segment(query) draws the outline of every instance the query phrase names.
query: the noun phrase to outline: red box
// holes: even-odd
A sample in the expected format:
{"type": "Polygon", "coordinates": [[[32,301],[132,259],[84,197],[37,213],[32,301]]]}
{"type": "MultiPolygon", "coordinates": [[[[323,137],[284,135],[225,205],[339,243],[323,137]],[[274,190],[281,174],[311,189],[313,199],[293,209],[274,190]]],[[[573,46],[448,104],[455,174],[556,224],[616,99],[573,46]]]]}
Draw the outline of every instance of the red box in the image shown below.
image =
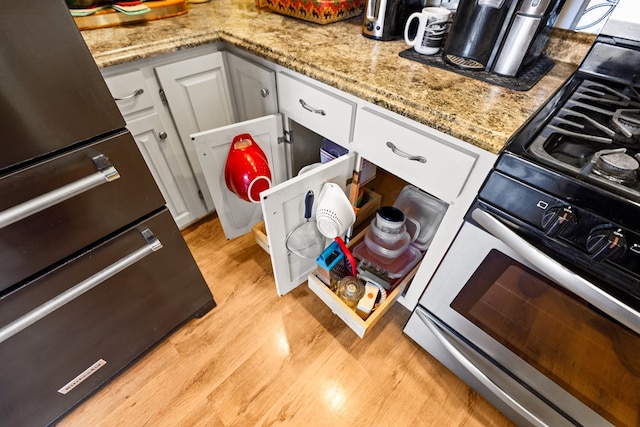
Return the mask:
{"type": "Polygon", "coordinates": [[[269,9],[278,13],[321,24],[326,24],[351,18],[359,15],[363,12],[364,6],[364,0],[267,0],[267,5],[269,9]]]}

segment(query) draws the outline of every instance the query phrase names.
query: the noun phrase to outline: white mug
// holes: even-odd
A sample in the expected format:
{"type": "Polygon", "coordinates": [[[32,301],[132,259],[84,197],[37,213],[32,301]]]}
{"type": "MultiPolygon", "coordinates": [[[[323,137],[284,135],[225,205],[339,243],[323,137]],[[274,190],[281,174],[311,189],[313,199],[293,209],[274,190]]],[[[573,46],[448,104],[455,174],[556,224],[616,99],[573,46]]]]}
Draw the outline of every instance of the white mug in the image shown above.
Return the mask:
{"type": "Polygon", "coordinates": [[[421,12],[415,12],[410,15],[406,23],[404,31],[404,37],[405,41],[408,45],[413,47],[416,52],[426,55],[432,55],[438,53],[444,43],[450,12],[448,9],[441,7],[424,7],[421,12]],[[418,27],[415,38],[410,41],[408,32],[412,22],[415,18],[419,19],[418,27]]]}

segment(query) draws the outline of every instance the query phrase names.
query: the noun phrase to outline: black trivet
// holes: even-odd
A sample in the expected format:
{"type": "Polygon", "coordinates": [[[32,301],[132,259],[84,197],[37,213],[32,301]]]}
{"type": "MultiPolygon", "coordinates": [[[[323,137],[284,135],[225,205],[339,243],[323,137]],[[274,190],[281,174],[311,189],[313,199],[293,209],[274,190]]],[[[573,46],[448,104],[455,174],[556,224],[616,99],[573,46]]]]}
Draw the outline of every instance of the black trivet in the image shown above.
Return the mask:
{"type": "Polygon", "coordinates": [[[528,66],[520,76],[514,77],[501,76],[484,71],[475,71],[462,69],[449,64],[444,60],[440,54],[436,55],[422,55],[417,53],[412,47],[399,53],[399,56],[407,59],[416,61],[427,65],[436,67],[465,76],[517,91],[526,91],[530,89],[548,72],[554,67],[554,62],[548,58],[543,56],[528,66]]]}

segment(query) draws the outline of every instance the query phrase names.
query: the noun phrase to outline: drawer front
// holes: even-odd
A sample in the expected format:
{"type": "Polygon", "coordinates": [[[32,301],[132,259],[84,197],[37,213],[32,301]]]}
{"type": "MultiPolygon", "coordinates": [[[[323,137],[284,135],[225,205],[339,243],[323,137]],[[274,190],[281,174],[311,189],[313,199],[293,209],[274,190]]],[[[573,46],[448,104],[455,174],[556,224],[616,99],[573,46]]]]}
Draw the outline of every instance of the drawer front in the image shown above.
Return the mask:
{"type": "Polygon", "coordinates": [[[143,74],[141,70],[136,70],[131,72],[110,76],[105,78],[106,83],[119,109],[124,116],[142,111],[153,107],[153,102],[149,91],[146,86],[143,74]]]}
{"type": "Polygon", "coordinates": [[[142,223],[137,223],[111,239],[76,257],[70,262],[28,284],[0,301],[0,329],[37,307],[41,307],[56,296],[75,287],[97,273],[106,271],[133,253],[143,250],[145,255],[128,266],[0,343],[0,391],[3,397],[0,402],[0,417],[5,425],[47,425],[59,417],[125,367],[167,334],[193,315],[200,315],[215,304],[208,288],[170,214],[165,210],[142,223]],[[146,249],[149,243],[140,232],[147,229],[163,246],[155,251],[146,249]],[[89,369],[85,381],[72,381],[89,369]]]}
{"type": "Polygon", "coordinates": [[[164,205],[164,201],[131,135],[126,132],[16,172],[0,179],[0,256],[2,263],[0,270],[0,291],[5,289],[98,240],[133,222],[164,205]],[[117,171],[119,178],[112,175],[108,164],[117,171]],[[69,190],[76,190],[75,195],[69,196],[69,190]],[[106,180],[105,173],[110,177],[111,181],[106,180]],[[35,203],[39,209],[33,209],[35,203]]]}
{"type": "Polygon", "coordinates": [[[359,112],[354,137],[357,152],[364,158],[446,202],[454,201],[461,192],[476,161],[477,155],[439,137],[408,126],[393,119],[365,108],[359,112]]]}
{"type": "Polygon", "coordinates": [[[280,109],[291,119],[326,138],[341,145],[347,145],[352,139],[352,132],[356,109],[356,104],[337,95],[298,79],[285,73],[278,73],[278,93],[280,109]]]}

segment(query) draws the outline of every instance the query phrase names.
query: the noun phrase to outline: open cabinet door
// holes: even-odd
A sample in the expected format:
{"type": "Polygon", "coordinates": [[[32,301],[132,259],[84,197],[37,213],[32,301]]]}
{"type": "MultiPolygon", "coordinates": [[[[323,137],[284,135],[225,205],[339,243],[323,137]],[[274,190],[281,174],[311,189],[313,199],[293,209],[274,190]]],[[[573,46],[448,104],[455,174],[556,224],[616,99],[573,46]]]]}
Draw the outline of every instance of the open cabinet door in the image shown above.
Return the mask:
{"type": "Polygon", "coordinates": [[[266,155],[272,175],[272,186],[282,182],[286,179],[286,172],[284,144],[278,144],[278,137],[282,135],[282,117],[277,114],[260,118],[238,123],[191,135],[197,156],[221,222],[226,238],[231,239],[247,233],[251,231],[251,227],[262,219],[262,211],[259,204],[244,201],[227,188],[224,177],[225,164],[233,138],[240,134],[249,133],[266,155]]]}
{"type": "Polygon", "coordinates": [[[280,297],[307,280],[307,276],[316,267],[315,260],[302,258],[288,251],[286,247],[286,237],[295,227],[304,221],[304,199],[308,190],[312,190],[315,195],[315,201],[312,213],[312,220],[315,215],[321,189],[325,183],[332,182],[340,185],[346,191],[347,184],[352,177],[355,165],[356,154],[350,153],[265,191],[261,193],[263,213],[277,291],[280,297]]]}

